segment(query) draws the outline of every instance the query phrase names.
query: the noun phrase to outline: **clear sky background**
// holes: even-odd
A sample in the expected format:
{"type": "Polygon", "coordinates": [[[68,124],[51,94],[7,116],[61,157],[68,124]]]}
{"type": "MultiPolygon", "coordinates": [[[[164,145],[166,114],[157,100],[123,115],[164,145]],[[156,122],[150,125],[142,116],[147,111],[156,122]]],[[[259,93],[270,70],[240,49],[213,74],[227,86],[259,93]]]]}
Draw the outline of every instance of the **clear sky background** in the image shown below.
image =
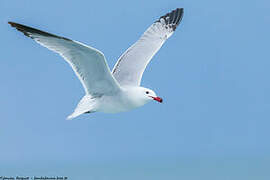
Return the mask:
{"type": "Polygon", "coordinates": [[[110,180],[149,180],[168,179],[173,180],[222,179],[249,179],[268,180],[270,176],[269,168],[270,160],[270,110],[270,50],[270,2],[266,0],[253,0],[249,1],[231,0],[221,1],[211,0],[129,1],[124,0],[106,1],[79,0],[72,1],[0,0],[0,33],[1,37],[0,76],[1,86],[0,117],[0,175],[55,176],[67,176],[71,179],[110,180]],[[64,120],[73,110],[84,93],[82,86],[70,67],[61,57],[41,46],[9,26],[6,22],[13,21],[24,24],[79,41],[96,48],[104,53],[111,68],[123,52],[138,39],[143,32],[158,18],[178,7],[186,9],[182,23],[153,59],[143,76],[142,85],[152,89],[165,100],[163,104],[152,102],[142,107],[129,112],[114,114],[96,113],[82,116],[71,121],[64,120]]]}

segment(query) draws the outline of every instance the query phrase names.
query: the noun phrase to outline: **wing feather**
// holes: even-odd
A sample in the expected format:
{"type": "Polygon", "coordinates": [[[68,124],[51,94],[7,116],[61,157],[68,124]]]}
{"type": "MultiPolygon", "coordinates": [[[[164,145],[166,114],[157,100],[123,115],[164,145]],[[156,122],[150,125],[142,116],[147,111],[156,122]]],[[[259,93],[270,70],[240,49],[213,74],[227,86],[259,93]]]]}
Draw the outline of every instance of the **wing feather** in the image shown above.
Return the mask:
{"type": "Polygon", "coordinates": [[[147,65],[166,40],[172,35],[176,28],[180,23],[183,16],[183,8],[178,8],[167,14],[162,16],[147,29],[137,42],[127,49],[125,53],[119,58],[112,71],[113,75],[120,85],[124,85],[139,86],[141,82],[142,75],[147,65]]]}
{"type": "Polygon", "coordinates": [[[120,90],[119,85],[112,75],[107,64],[103,53],[93,48],[76,41],[70,40],[70,39],[54,35],[46,32],[13,22],[8,22],[11,26],[22,32],[27,36],[33,39],[38,43],[47,48],[61,55],[70,65],[81,82],[85,90],[86,94],[90,94],[93,96],[103,94],[110,94],[115,93],[120,90]]]}

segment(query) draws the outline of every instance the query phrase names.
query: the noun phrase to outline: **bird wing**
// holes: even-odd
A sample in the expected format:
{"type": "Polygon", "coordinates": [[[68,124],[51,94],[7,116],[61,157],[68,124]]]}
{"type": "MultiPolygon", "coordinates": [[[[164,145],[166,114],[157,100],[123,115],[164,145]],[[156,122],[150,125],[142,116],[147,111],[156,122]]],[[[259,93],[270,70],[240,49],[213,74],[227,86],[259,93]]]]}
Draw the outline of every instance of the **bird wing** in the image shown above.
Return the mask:
{"type": "Polygon", "coordinates": [[[74,71],[81,82],[85,90],[86,94],[97,95],[107,94],[111,94],[115,93],[121,89],[118,83],[114,78],[111,73],[105,59],[103,53],[93,48],[76,41],[71,40],[66,38],[57,36],[46,32],[23,25],[12,22],[8,22],[11,26],[22,32],[27,36],[33,39],[38,43],[47,48],[59,54],[67,61],[74,71]]]}
{"type": "Polygon", "coordinates": [[[172,35],[176,28],[180,23],[183,16],[183,8],[177,8],[177,9],[161,17],[153,24],[147,29],[137,42],[127,49],[125,53],[119,58],[112,71],[113,75],[120,85],[124,85],[139,86],[140,84],[143,73],[147,65],[166,40],[172,35]]]}

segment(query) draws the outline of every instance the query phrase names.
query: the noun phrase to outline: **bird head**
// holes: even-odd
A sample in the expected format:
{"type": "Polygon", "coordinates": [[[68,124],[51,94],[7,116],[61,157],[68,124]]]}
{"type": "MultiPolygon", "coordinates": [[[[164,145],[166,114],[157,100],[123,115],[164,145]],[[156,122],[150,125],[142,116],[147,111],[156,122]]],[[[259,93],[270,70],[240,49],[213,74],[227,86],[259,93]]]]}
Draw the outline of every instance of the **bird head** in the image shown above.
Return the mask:
{"type": "Polygon", "coordinates": [[[134,87],[136,88],[132,88],[132,95],[133,93],[132,97],[138,101],[138,103],[146,104],[147,103],[153,100],[158,101],[156,102],[162,103],[162,98],[158,97],[154,91],[150,89],[142,87],[134,87]]]}
{"type": "Polygon", "coordinates": [[[163,99],[157,96],[155,92],[153,90],[146,88],[142,88],[142,90],[143,92],[141,93],[145,95],[143,96],[147,99],[154,100],[160,103],[164,102],[163,101],[163,99]]]}

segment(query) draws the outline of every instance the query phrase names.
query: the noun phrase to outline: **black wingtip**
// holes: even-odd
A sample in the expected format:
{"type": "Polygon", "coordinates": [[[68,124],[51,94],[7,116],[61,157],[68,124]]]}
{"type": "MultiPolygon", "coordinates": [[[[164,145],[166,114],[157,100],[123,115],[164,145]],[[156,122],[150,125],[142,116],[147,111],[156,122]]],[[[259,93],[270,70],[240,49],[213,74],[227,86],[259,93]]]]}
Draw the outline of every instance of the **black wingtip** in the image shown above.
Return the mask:
{"type": "Polygon", "coordinates": [[[9,24],[13,27],[17,29],[17,30],[22,32],[25,35],[31,38],[34,38],[30,35],[33,34],[38,34],[42,36],[51,37],[62,39],[70,41],[73,41],[67,38],[58,36],[47,32],[43,31],[27,26],[13,22],[9,21],[8,24],[9,24]]]}
{"type": "Polygon", "coordinates": [[[8,25],[9,23],[13,28],[15,24],[15,23],[10,21],[8,21],[8,25]]]}
{"type": "Polygon", "coordinates": [[[165,15],[160,17],[156,22],[160,22],[161,18],[162,19],[165,21],[166,25],[169,25],[173,30],[174,32],[176,28],[180,23],[183,17],[184,13],[184,8],[178,8],[174,10],[169,13],[165,14],[165,15]]]}
{"type": "Polygon", "coordinates": [[[27,27],[23,25],[13,22],[9,21],[8,24],[12,25],[10,26],[16,28],[17,30],[23,33],[25,34],[23,35],[30,37],[28,33],[26,33],[28,32],[24,30],[27,28],[27,27]]]}
{"type": "Polygon", "coordinates": [[[176,28],[181,22],[183,18],[184,14],[184,8],[178,8],[175,10],[179,11],[179,18],[177,19],[176,26],[174,30],[176,29],[176,28]]]}
{"type": "Polygon", "coordinates": [[[15,27],[17,29],[18,26],[20,26],[20,24],[14,22],[8,21],[8,25],[9,24],[12,26],[10,27],[15,27]]]}

